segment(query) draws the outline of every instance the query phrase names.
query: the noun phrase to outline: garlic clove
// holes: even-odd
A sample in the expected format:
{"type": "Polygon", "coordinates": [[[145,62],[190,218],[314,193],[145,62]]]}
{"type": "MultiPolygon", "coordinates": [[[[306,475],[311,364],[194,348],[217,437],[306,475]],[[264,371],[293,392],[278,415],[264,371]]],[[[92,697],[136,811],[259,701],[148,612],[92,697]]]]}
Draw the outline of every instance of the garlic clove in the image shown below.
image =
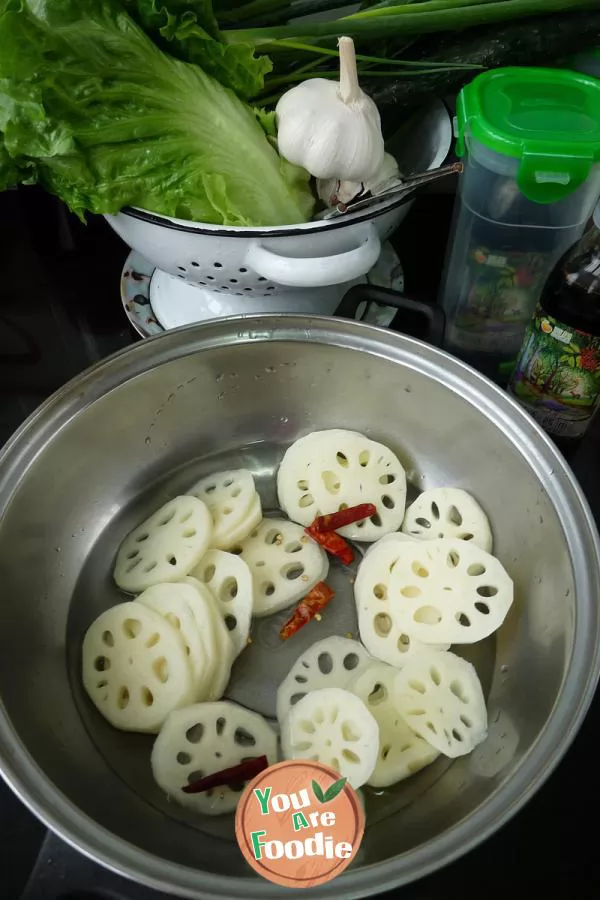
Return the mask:
{"type": "Polygon", "coordinates": [[[364,182],[341,181],[335,178],[329,179],[317,179],[316,185],[317,193],[322,202],[328,207],[335,207],[341,204],[345,205],[350,203],[361,195],[365,189],[364,182]]]}
{"type": "Polygon", "coordinates": [[[385,153],[381,166],[370,180],[365,185],[365,190],[368,190],[373,196],[377,196],[402,182],[401,174],[397,163],[395,159],[391,154],[385,153]]]}

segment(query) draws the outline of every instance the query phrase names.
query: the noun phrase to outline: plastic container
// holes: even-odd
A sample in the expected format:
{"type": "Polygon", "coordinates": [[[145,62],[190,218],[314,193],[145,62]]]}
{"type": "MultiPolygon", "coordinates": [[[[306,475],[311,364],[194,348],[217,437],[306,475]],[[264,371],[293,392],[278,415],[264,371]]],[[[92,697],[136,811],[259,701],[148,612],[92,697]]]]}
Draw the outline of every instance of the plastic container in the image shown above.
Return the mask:
{"type": "Polygon", "coordinates": [[[507,379],[547,277],[561,255],[581,237],[600,193],[600,81],[580,73],[559,70],[507,68],[481,74],[460,93],[457,109],[457,154],[466,158],[455,215],[453,237],[447,261],[441,299],[447,318],[445,348],[500,382],[507,379]]]}
{"type": "Polygon", "coordinates": [[[594,50],[581,53],[576,55],[571,62],[571,67],[578,71],[596,78],[600,78],[600,47],[594,50]]]}

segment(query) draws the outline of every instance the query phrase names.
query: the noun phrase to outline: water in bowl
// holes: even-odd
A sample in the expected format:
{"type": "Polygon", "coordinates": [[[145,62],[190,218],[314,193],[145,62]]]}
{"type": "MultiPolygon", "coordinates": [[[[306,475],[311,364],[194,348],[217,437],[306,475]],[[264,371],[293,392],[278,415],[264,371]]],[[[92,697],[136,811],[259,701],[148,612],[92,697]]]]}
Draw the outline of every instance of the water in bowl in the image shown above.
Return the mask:
{"type": "MultiPolygon", "coordinates": [[[[281,445],[261,443],[229,453],[193,461],[166,476],[141,495],[132,498],[107,526],[89,555],[79,577],[70,607],[67,637],[67,662],[75,703],[92,740],[108,766],[129,788],[166,815],[201,832],[235,841],[233,816],[210,817],[200,816],[167,799],[151,777],[150,757],[154,736],[115,731],[102,717],[88,699],[81,684],[81,645],[85,631],[97,615],[112,605],[133,598],[118,589],[111,578],[118,545],[129,531],[171,498],[183,493],[201,477],[226,469],[249,468],[253,473],[266,515],[278,515],[275,476],[282,453],[281,445]]],[[[364,549],[356,545],[356,563],[348,569],[331,559],[328,581],[336,595],[319,622],[313,621],[290,640],[282,643],[278,632],[290,613],[289,608],[269,617],[254,620],[251,635],[252,641],[235,662],[225,698],[239,703],[265,716],[276,726],[275,705],[277,688],[299,655],[313,643],[331,635],[359,637],[352,583],[364,549]]],[[[362,788],[368,824],[382,821],[406,806],[417,803],[452,766],[452,760],[440,757],[435,763],[406,781],[386,789],[362,788]]],[[[471,646],[465,645],[453,649],[476,667],[486,698],[490,690],[495,664],[495,638],[491,638],[471,646]]],[[[409,502],[418,494],[418,489],[412,485],[409,490],[409,502]]]]}

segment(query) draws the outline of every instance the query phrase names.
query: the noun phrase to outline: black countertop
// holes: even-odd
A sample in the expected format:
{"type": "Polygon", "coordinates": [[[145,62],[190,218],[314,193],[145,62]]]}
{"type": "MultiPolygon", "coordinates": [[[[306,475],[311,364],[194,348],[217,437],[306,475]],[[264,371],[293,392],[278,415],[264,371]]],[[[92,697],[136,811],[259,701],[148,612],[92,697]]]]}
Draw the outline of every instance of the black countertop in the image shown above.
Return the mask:
{"type": "MultiPolygon", "coordinates": [[[[119,296],[119,278],[127,249],[102,220],[94,218],[86,228],[74,220],[60,206],[35,189],[0,194],[0,445],[39,403],[78,371],[136,339],[124,315],[119,296]]],[[[598,695],[569,753],[545,786],[521,812],[495,836],[451,866],[411,886],[394,892],[394,896],[411,900],[452,900],[481,890],[487,899],[504,898],[520,888],[542,895],[572,894],[581,900],[600,896],[600,855],[597,849],[595,812],[600,790],[600,767],[597,762],[600,733],[600,699],[598,695]]],[[[421,298],[435,297],[450,220],[452,197],[437,195],[419,198],[396,236],[405,272],[407,294],[421,298]]],[[[121,878],[110,884],[97,867],[70,851],[55,838],[48,838],[39,857],[36,879],[28,885],[27,900],[51,900],[69,895],[70,900],[97,897],[99,889],[125,900],[155,899],[154,892],[131,888],[121,878]]],[[[0,781],[0,897],[17,900],[34,865],[45,831],[0,781]]],[[[570,462],[600,523],[600,420],[570,462]]]]}

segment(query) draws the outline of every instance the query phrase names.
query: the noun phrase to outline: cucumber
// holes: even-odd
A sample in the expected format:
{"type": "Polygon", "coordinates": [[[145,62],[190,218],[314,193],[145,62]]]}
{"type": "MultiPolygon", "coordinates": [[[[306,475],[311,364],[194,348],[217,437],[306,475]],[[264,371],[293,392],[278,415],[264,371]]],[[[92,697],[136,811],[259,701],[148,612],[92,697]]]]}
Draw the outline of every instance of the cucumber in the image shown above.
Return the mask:
{"type": "MultiPolygon", "coordinates": [[[[572,55],[596,47],[600,42],[600,11],[562,13],[517,21],[500,26],[496,24],[474,28],[442,37],[438,35],[426,36],[412,45],[410,58],[424,62],[429,61],[470,64],[487,68],[524,65],[566,65],[572,55]]],[[[476,69],[435,73],[370,84],[367,79],[361,85],[371,96],[383,112],[386,107],[402,108],[414,106],[437,97],[449,96],[456,93],[478,73],[476,69]]]]}

